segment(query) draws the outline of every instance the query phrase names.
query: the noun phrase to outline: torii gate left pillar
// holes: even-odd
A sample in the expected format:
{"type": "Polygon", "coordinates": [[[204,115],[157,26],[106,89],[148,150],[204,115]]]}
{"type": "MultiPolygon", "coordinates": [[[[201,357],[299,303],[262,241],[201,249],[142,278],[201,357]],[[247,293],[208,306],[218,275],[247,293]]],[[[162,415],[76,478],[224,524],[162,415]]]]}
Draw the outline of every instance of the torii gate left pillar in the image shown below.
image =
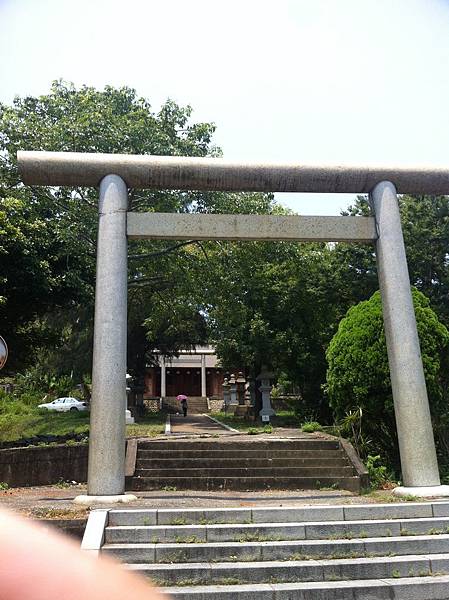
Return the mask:
{"type": "Polygon", "coordinates": [[[121,177],[111,174],[101,180],[99,194],[99,219],[97,245],[94,340],[92,376],[92,394],[89,445],[88,474],[88,496],[77,496],[77,503],[90,503],[95,500],[105,502],[127,502],[137,499],[132,494],[125,494],[125,448],[126,440],[125,421],[126,399],[127,310],[127,222],[128,196],[126,183],[121,177]]]}

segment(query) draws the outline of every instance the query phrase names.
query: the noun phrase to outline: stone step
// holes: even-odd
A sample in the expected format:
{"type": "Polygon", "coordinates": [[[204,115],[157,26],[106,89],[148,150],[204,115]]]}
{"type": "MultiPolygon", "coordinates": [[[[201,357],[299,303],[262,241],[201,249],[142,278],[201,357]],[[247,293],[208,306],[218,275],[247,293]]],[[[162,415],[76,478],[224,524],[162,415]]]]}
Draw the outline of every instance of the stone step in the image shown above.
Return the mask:
{"type": "Polygon", "coordinates": [[[173,585],[180,581],[189,581],[190,585],[221,585],[230,580],[238,584],[255,583],[282,583],[314,581],[357,580],[378,578],[427,576],[433,573],[449,574],[449,554],[437,554],[430,556],[413,555],[394,557],[378,557],[347,559],[275,561],[253,562],[243,562],[151,564],[135,564],[127,565],[127,569],[150,578],[158,585],[173,585]]]}
{"type": "Polygon", "coordinates": [[[267,479],[272,478],[310,478],[320,482],[326,478],[341,478],[350,477],[355,474],[353,468],[349,466],[339,467],[277,467],[271,466],[255,468],[251,466],[245,467],[224,467],[221,465],[210,468],[197,467],[181,468],[170,468],[136,469],[135,478],[162,478],[166,477],[175,478],[196,478],[200,477],[209,479],[214,478],[222,479],[233,478],[246,478],[250,477],[267,479]]]}
{"type": "Polygon", "coordinates": [[[401,535],[432,535],[449,533],[449,517],[429,518],[381,520],[338,521],[312,522],[220,524],[125,526],[108,526],[105,531],[105,543],[159,543],[176,542],[180,543],[213,542],[278,541],[283,540],[355,538],[380,537],[397,537],[401,535]]]}
{"type": "Polygon", "coordinates": [[[340,446],[338,440],[324,439],[317,438],[313,439],[308,438],[302,439],[260,439],[262,440],[253,439],[245,441],[236,439],[233,437],[228,440],[212,440],[208,439],[200,440],[181,440],[139,441],[139,450],[200,450],[204,451],[231,450],[278,450],[339,450],[340,446]]]}
{"type": "Polygon", "coordinates": [[[281,507],[233,508],[211,508],[153,509],[115,509],[109,511],[109,525],[161,525],[184,524],[265,523],[313,522],[334,521],[346,521],[408,519],[440,517],[449,517],[449,502],[424,502],[410,503],[394,504],[362,504],[340,505],[321,505],[281,507]]]}
{"type": "Polygon", "coordinates": [[[137,456],[138,460],[146,460],[162,458],[165,459],[189,459],[202,458],[206,457],[211,460],[216,461],[226,458],[237,460],[266,459],[293,459],[297,460],[312,459],[322,460],[323,459],[341,459],[346,460],[346,456],[342,450],[294,450],[296,449],[283,450],[251,449],[250,447],[236,450],[228,449],[217,450],[208,448],[201,450],[178,449],[174,450],[169,447],[161,449],[149,450],[142,448],[139,442],[138,454],[137,456]]]}
{"type": "Polygon", "coordinates": [[[169,597],[179,600],[318,600],[416,600],[449,600],[449,576],[444,576],[395,578],[323,582],[257,584],[186,587],[176,587],[162,588],[161,592],[169,597]]]}
{"type": "Polygon", "coordinates": [[[239,542],[171,543],[140,543],[106,544],[102,550],[105,554],[112,555],[122,562],[129,563],[175,563],[231,561],[244,562],[248,561],[301,560],[313,559],[318,560],[344,558],[358,558],[378,556],[400,556],[416,554],[429,555],[449,553],[449,534],[435,535],[387,537],[357,539],[307,540],[288,540],[265,542],[239,542]]]}
{"type": "Polygon", "coordinates": [[[362,504],[260,507],[152,509],[114,509],[109,511],[101,554],[113,556],[125,563],[127,569],[150,578],[160,587],[161,592],[179,600],[291,600],[295,599],[322,600],[392,600],[449,600],[449,523],[449,502],[434,501],[390,504],[362,504]]]}
{"type": "MultiPolygon", "coordinates": [[[[188,404],[188,411],[190,412],[192,409],[197,408],[203,411],[207,411],[207,402],[197,401],[190,401],[188,404]]],[[[182,410],[181,404],[177,403],[179,404],[167,405],[165,405],[169,407],[179,411],[180,413],[182,410]]]]}
{"type": "MultiPolygon", "coordinates": [[[[240,456],[238,460],[238,464],[240,468],[258,469],[259,468],[284,468],[288,467],[293,468],[322,468],[335,469],[347,467],[351,468],[347,460],[343,458],[262,458],[248,458],[240,456]]],[[[183,469],[187,468],[198,469],[209,469],[234,467],[237,459],[228,457],[212,458],[207,456],[196,458],[154,458],[150,459],[137,457],[136,470],[155,469],[183,469]]]]}
{"type": "Polygon", "coordinates": [[[217,490],[221,489],[246,491],[268,489],[295,489],[307,490],[329,488],[348,490],[359,494],[361,486],[359,477],[323,477],[319,480],[317,476],[312,477],[224,477],[212,477],[208,478],[200,477],[132,477],[129,488],[134,491],[141,491],[156,490],[168,487],[187,490],[217,490]]]}

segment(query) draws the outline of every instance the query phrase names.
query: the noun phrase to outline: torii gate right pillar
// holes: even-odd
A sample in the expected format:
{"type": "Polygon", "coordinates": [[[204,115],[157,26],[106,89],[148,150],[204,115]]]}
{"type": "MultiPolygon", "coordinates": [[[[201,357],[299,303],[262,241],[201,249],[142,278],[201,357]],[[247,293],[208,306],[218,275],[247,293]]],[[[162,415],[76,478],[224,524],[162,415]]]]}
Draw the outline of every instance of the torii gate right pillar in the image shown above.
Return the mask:
{"type": "Polygon", "coordinates": [[[436,495],[442,495],[443,491],[449,492],[449,486],[440,486],[440,481],[430,413],[414,310],[400,218],[399,208],[395,186],[390,181],[382,181],[375,186],[371,195],[378,233],[376,248],[379,281],[382,303],[384,324],[401,461],[403,482],[404,487],[396,488],[395,493],[399,495],[413,494],[420,496],[431,496],[433,487],[436,495]]]}

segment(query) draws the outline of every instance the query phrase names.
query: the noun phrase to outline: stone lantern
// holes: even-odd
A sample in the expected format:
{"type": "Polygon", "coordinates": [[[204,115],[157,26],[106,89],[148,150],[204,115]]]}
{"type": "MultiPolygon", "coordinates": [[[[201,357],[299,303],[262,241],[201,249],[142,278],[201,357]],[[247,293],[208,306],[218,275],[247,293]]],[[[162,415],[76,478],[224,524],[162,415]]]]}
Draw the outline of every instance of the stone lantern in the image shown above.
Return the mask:
{"type": "Polygon", "coordinates": [[[231,374],[229,381],[230,387],[230,405],[236,405],[238,404],[237,395],[237,386],[235,376],[234,374],[231,374]]]}
{"type": "Polygon", "coordinates": [[[245,404],[250,405],[248,406],[254,407],[255,405],[255,392],[256,390],[255,385],[255,381],[253,377],[248,377],[247,380],[245,392],[245,404]]]}
{"type": "Polygon", "coordinates": [[[236,381],[237,390],[238,404],[241,405],[245,405],[245,387],[246,381],[244,376],[242,372],[239,372],[236,381]]]}
{"type": "Polygon", "coordinates": [[[131,386],[132,376],[128,374],[126,374],[126,394],[125,423],[128,424],[132,424],[135,422],[130,410],[128,408],[128,399],[131,389],[130,384],[131,386]]]}
{"type": "Polygon", "coordinates": [[[227,378],[225,377],[222,385],[223,391],[224,409],[225,414],[230,403],[230,385],[227,378]]]}
{"type": "Polygon", "coordinates": [[[258,412],[263,422],[270,422],[270,417],[275,415],[275,411],[273,409],[271,405],[270,393],[272,388],[270,380],[274,378],[274,373],[268,371],[267,366],[262,366],[261,373],[257,376],[256,381],[260,382],[259,389],[261,393],[262,397],[262,409],[258,412]]]}

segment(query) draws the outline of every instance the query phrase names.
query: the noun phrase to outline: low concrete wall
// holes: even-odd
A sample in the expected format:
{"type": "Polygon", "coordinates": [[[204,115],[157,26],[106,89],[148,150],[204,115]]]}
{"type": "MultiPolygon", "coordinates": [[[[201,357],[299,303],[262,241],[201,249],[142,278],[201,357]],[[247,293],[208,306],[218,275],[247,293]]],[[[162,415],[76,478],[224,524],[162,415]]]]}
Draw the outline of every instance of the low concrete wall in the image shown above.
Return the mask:
{"type": "Polygon", "coordinates": [[[37,524],[42,525],[50,529],[55,529],[79,541],[81,541],[83,537],[87,521],[87,517],[83,519],[36,519],[34,520],[37,524]]]}
{"type": "Polygon", "coordinates": [[[61,480],[67,481],[86,482],[87,478],[88,444],[81,444],[74,446],[66,446],[34,447],[7,449],[0,450],[0,482],[5,482],[11,487],[43,485],[55,483],[61,480]]]}

